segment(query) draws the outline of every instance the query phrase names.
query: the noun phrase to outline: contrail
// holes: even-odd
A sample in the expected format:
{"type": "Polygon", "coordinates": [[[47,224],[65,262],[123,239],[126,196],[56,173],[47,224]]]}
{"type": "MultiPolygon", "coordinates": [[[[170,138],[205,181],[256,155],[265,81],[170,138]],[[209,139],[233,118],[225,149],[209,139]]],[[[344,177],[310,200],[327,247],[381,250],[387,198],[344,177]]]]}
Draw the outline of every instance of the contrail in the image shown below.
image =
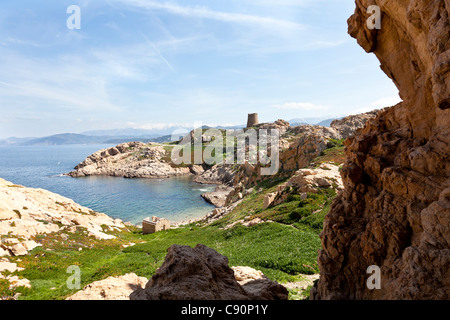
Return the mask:
{"type": "Polygon", "coordinates": [[[159,56],[166,64],[171,70],[173,73],[177,73],[176,72],[170,63],[165,58],[161,53],[160,51],[155,44],[151,41],[141,32],[140,32],[143,37],[147,42],[150,46],[151,45],[158,54],[159,56]]]}

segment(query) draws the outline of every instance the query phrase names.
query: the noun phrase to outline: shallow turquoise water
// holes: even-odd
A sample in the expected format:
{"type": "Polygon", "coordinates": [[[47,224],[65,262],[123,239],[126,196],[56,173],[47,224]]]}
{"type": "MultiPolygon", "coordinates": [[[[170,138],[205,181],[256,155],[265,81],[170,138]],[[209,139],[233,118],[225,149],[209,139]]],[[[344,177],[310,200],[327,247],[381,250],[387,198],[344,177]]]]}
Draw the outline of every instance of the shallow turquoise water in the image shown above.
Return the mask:
{"type": "Polygon", "coordinates": [[[174,222],[200,217],[215,208],[207,203],[199,196],[204,192],[214,190],[213,186],[200,184],[193,182],[191,177],[178,177],[167,179],[126,179],[118,177],[95,176],[91,177],[74,178],[61,175],[71,171],[75,165],[84,160],[87,156],[100,149],[110,147],[110,145],[71,145],[67,146],[28,146],[0,147],[0,177],[14,183],[29,187],[46,189],[72,199],[76,202],[97,211],[105,213],[114,218],[119,218],[136,224],[141,222],[143,218],[154,215],[166,218],[174,222]]]}

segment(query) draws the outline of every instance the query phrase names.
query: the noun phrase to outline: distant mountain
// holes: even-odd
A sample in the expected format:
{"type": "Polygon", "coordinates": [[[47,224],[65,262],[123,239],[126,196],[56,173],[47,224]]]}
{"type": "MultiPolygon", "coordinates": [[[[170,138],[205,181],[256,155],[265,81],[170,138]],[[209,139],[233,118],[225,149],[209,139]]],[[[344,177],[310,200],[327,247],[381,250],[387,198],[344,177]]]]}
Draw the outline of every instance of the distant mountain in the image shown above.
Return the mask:
{"type": "Polygon", "coordinates": [[[28,146],[35,145],[58,145],[79,144],[90,144],[103,143],[106,139],[111,137],[104,138],[106,137],[96,137],[79,134],[66,133],[64,134],[59,134],[46,137],[38,138],[33,139],[18,143],[16,145],[28,146]]]}
{"type": "MultiPolygon", "coordinates": [[[[126,129],[104,130],[88,131],[81,134],[69,133],[59,134],[38,138],[9,138],[4,140],[0,140],[0,146],[9,146],[16,145],[23,146],[46,145],[62,145],[85,144],[109,144],[114,145],[127,142],[136,141],[147,143],[150,142],[154,142],[163,143],[172,141],[173,132],[176,132],[173,137],[179,140],[191,130],[191,128],[174,128],[161,130],[126,129]]],[[[226,129],[242,128],[245,126],[225,127],[217,127],[217,128],[226,129]]],[[[204,126],[206,128],[210,127],[204,126]]]]}
{"type": "Polygon", "coordinates": [[[292,126],[296,126],[309,124],[309,123],[301,121],[295,121],[289,120],[291,121],[288,121],[291,127],[292,126]]]}
{"type": "Polygon", "coordinates": [[[335,120],[340,119],[342,118],[330,118],[332,119],[327,119],[322,121],[316,124],[318,125],[326,127],[330,127],[331,123],[335,120]]]}
{"type": "Polygon", "coordinates": [[[148,142],[157,141],[161,140],[160,137],[152,137],[114,136],[91,136],[80,134],[66,133],[64,134],[59,134],[41,138],[37,138],[13,144],[12,145],[30,146],[35,145],[62,145],[85,144],[118,144],[126,142],[135,141],[148,142]]]}
{"type": "Polygon", "coordinates": [[[327,118],[299,118],[292,119],[287,122],[289,122],[291,126],[295,126],[308,124],[313,125],[318,125],[328,127],[330,126],[331,122],[337,119],[341,119],[344,117],[342,116],[343,117],[327,118]]]}
{"type": "Polygon", "coordinates": [[[134,137],[143,137],[154,138],[172,134],[174,131],[185,133],[189,132],[192,129],[190,128],[179,126],[180,127],[175,127],[160,129],[140,129],[128,128],[122,129],[100,130],[94,130],[83,132],[80,134],[91,136],[99,136],[106,137],[104,136],[117,137],[127,137],[125,136],[134,137]]]}
{"type": "Polygon", "coordinates": [[[10,137],[10,138],[0,140],[0,146],[6,146],[18,144],[23,143],[30,140],[34,139],[36,139],[31,137],[23,138],[10,137]]]}

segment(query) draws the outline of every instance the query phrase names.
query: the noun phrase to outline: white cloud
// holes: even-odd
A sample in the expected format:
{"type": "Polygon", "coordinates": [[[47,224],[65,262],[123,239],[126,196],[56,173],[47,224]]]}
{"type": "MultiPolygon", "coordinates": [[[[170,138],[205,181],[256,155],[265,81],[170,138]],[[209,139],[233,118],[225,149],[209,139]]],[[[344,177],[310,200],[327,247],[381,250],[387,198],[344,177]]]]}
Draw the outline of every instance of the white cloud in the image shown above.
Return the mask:
{"type": "Polygon", "coordinates": [[[284,109],[297,110],[306,111],[321,110],[325,110],[329,109],[329,107],[315,104],[307,102],[289,102],[279,105],[274,105],[273,107],[277,109],[284,109]]]}
{"type": "Polygon", "coordinates": [[[154,130],[160,130],[174,128],[189,128],[193,127],[193,123],[150,123],[148,124],[137,125],[136,123],[133,127],[135,129],[154,130]]]}
{"type": "Polygon", "coordinates": [[[371,111],[377,109],[381,109],[386,107],[390,107],[395,105],[402,101],[402,99],[398,96],[389,96],[391,97],[386,97],[378,99],[370,103],[365,107],[360,108],[355,110],[354,112],[357,113],[363,113],[371,111]]]}
{"type": "Polygon", "coordinates": [[[182,6],[171,3],[161,3],[153,1],[129,0],[113,0],[119,2],[136,7],[151,10],[162,10],[180,16],[215,20],[224,22],[235,23],[250,25],[256,25],[268,28],[299,30],[305,29],[304,25],[294,22],[255,15],[248,14],[234,13],[213,10],[207,7],[201,6],[190,7],[188,6],[182,6]]]}

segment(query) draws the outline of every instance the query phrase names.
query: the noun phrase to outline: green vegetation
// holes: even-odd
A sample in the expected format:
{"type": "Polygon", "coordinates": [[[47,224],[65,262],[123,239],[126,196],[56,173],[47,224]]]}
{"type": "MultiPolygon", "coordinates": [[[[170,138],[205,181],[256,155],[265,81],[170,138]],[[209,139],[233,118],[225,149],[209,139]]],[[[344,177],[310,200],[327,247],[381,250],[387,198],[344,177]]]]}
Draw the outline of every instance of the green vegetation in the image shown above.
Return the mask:
{"type": "Polygon", "coordinates": [[[323,163],[327,163],[325,162],[331,163],[335,165],[340,165],[345,162],[346,157],[345,154],[345,150],[344,143],[345,139],[340,140],[330,139],[327,144],[328,148],[323,151],[320,156],[315,159],[311,162],[310,167],[314,168],[319,167],[323,163]]]}
{"type": "MultiPolygon", "coordinates": [[[[331,203],[337,193],[332,189],[320,189],[318,193],[300,194],[296,189],[291,187],[276,198],[276,205],[263,209],[264,197],[268,194],[277,191],[279,185],[289,178],[273,176],[259,182],[253,189],[231,212],[209,225],[191,225],[143,236],[137,227],[128,227],[128,231],[107,233],[113,234],[118,238],[110,240],[98,240],[87,236],[87,231],[79,227],[75,233],[66,232],[36,236],[34,240],[41,244],[26,256],[9,258],[24,270],[13,274],[31,280],[32,289],[18,288],[10,289],[8,281],[0,278],[0,297],[10,297],[17,293],[21,293],[20,299],[63,299],[77,291],[68,289],[66,283],[70,274],[65,272],[70,265],[78,265],[81,270],[81,286],[112,276],[117,276],[132,272],[140,276],[150,278],[162,263],[170,246],[174,244],[194,246],[199,243],[206,245],[228,257],[230,266],[249,266],[262,271],[268,277],[281,283],[303,281],[302,274],[318,274],[317,253],[321,246],[319,235],[322,229],[325,215],[329,212],[331,203]],[[233,222],[252,220],[256,218],[273,221],[246,227],[240,224],[230,227],[233,222]]],[[[328,149],[312,162],[311,167],[317,166],[324,162],[342,163],[344,156],[343,140],[330,140],[328,149]]],[[[310,289],[289,289],[291,299],[303,299],[308,297],[310,289]]],[[[174,145],[165,144],[166,154],[164,159],[170,162],[170,155],[174,145]]]]}
{"type": "MultiPolygon", "coordinates": [[[[32,289],[19,288],[14,292],[23,292],[20,299],[63,299],[77,290],[69,290],[66,285],[67,278],[71,275],[65,272],[70,265],[78,265],[81,270],[81,286],[112,276],[116,276],[131,272],[150,278],[155,271],[162,263],[169,247],[174,244],[194,246],[198,243],[205,244],[228,257],[230,266],[245,265],[261,270],[270,278],[281,282],[294,281],[298,278],[297,273],[308,274],[319,272],[316,261],[317,251],[320,247],[320,241],[315,230],[305,228],[301,230],[289,226],[276,223],[265,223],[250,227],[238,225],[233,228],[224,230],[213,226],[204,228],[192,225],[148,235],[141,235],[140,229],[132,228],[127,232],[115,233],[117,239],[100,241],[87,236],[81,228],[74,234],[64,233],[64,242],[58,234],[40,235],[35,239],[44,245],[33,250],[29,255],[18,258],[12,257],[11,261],[26,269],[16,274],[32,281],[32,289]],[[125,248],[121,247],[131,241],[138,244],[125,248]]],[[[9,296],[13,293],[3,282],[0,287],[0,295],[9,296]]]]}

